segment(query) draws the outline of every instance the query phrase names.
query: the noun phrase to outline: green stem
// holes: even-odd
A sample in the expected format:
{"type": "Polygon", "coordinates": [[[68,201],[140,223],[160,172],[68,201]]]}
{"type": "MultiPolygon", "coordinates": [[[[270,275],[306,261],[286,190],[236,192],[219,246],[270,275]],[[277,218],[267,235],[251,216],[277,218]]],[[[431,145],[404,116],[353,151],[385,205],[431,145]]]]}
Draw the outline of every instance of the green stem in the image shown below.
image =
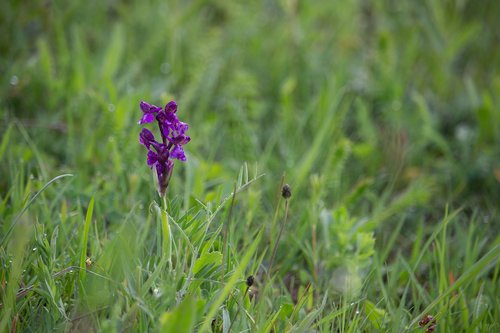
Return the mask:
{"type": "Polygon", "coordinates": [[[233,320],[230,321],[230,325],[228,331],[229,332],[231,332],[231,329],[241,309],[241,306],[244,306],[244,304],[246,296],[247,295],[250,288],[248,285],[244,293],[243,298],[243,305],[238,304],[237,300],[236,302],[238,305],[237,311],[234,317],[233,316],[233,320]]]}
{"type": "Polygon", "coordinates": [[[163,249],[162,257],[167,259],[170,267],[172,267],[171,256],[171,252],[172,244],[170,228],[168,220],[167,207],[167,200],[165,195],[162,198],[161,220],[162,232],[162,251],[163,249]]]}
{"type": "Polygon", "coordinates": [[[285,213],[284,218],[281,224],[280,230],[277,238],[275,242],[270,261],[268,271],[268,277],[270,277],[272,268],[273,262],[275,258],[279,242],[283,232],[285,225],[287,221],[289,200],[285,198],[285,213]]]}

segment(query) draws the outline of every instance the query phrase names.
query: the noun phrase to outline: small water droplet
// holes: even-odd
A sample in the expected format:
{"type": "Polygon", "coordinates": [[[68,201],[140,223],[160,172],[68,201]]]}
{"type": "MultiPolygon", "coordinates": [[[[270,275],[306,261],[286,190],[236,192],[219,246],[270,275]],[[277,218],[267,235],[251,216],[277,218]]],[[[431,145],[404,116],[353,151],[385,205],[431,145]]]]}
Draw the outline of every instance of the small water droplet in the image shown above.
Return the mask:
{"type": "Polygon", "coordinates": [[[10,80],[10,84],[14,86],[18,84],[19,82],[19,78],[15,75],[13,75],[10,80]]]}
{"type": "Polygon", "coordinates": [[[361,311],[357,310],[355,311],[356,315],[359,315],[361,313],[359,312],[361,311]]]}

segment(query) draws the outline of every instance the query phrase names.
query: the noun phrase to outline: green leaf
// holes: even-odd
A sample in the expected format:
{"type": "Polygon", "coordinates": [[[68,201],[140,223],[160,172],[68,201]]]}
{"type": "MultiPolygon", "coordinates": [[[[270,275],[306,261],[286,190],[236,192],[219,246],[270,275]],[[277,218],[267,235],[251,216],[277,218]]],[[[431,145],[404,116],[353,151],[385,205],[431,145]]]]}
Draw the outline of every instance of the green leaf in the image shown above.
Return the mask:
{"type": "Polygon", "coordinates": [[[175,332],[176,333],[189,333],[193,332],[193,328],[196,322],[199,311],[202,307],[202,301],[196,301],[193,296],[188,295],[184,299],[179,305],[179,306],[172,311],[167,312],[162,315],[160,319],[160,323],[161,327],[160,332],[165,333],[175,332]]]}
{"type": "Polygon", "coordinates": [[[291,303],[284,303],[280,306],[279,313],[279,318],[282,320],[284,320],[289,317],[292,313],[294,309],[294,305],[291,303]]]}
{"type": "Polygon", "coordinates": [[[375,328],[375,329],[380,330],[382,329],[385,318],[387,318],[387,314],[385,310],[376,307],[371,301],[367,300],[365,300],[364,305],[365,312],[367,317],[370,322],[375,328]]]}
{"type": "Polygon", "coordinates": [[[193,272],[195,274],[199,273],[204,267],[211,266],[220,266],[222,262],[222,253],[218,251],[213,251],[215,252],[205,252],[201,254],[201,255],[196,261],[194,265],[193,272]]]}

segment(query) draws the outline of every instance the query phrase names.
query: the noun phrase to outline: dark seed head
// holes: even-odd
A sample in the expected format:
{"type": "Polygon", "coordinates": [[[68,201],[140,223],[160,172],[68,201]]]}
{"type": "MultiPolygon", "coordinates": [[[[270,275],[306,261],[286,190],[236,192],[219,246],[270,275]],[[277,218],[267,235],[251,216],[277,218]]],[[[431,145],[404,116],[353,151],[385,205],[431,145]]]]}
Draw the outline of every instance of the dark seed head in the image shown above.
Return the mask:
{"type": "Polygon", "coordinates": [[[429,315],[425,315],[419,322],[419,326],[421,327],[425,327],[427,324],[431,323],[431,324],[426,331],[432,332],[435,328],[436,320],[433,316],[429,315]],[[431,329],[430,331],[428,330],[431,329]]]}
{"type": "Polygon", "coordinates": [[[292,194],[290,186],[287,184],[285,184],[282,188],[282,197],[286,199],[290,198],[292,194]]]}
{"type": "Polygon", "coordinates": [[[249,287],[253,285],[254,283],[254,278],[251,274],[248,278],[247,276],[246,283],[246,285],[249,287]]]}

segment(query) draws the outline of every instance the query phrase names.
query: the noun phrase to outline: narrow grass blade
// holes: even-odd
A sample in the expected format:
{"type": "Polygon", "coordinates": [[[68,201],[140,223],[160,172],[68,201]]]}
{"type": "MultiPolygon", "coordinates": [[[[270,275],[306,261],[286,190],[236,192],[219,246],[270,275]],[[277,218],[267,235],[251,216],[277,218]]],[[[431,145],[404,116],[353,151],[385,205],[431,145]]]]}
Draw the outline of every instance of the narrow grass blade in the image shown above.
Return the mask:
{"type": "Polygon", "coordinates": [[[92,197],[89,203],[84,224],[81,246],[80,261],[79,265],[80,269],[79,274],[79,278],[80,282],[82,282],[86,272],[86,265],[85,263],[87,255],[87,249],[89,232],[92,219],[94,203],[94,197],[92,197]]]}
{"type": "Polygon", "coordinates": [[[0,243],[0,246],[4,246],[5,242],[8,238],[14,227],[21,217],[25,212],[33,203],[40,194],[49,186],[54,182],[62,178],[67,177],[71,177],[74,175],[70,174],[64,174],[56,177],[51,180],[46,184],[42,187],[42,189],[35,194],[23,208],[19,214],[16,217],[9,228],[9,229],[5,235],[0,243]]]}
{"type": "Polygon", "coordinates": [[[409,328],[413,327],[420,319],[423,316],[428,313],[438,304],[445,298],[449,296],[458,289],[467,283],[471,282],[475,278],[479,276],[482,270],[483,270],[494,261],[499,259],[500,255],[500,243],[495,246],[471,267],[452,285],[444,292],[440,295],[431,303],[417,316],[413,320],[410,324],[409,328]]]}
{"type": "Polygon", "coordinates": [[[14,234],[13,240],[9,245],[9,252],[12,253],[12,263],[10,268],[9,277],[5,294],[2,293],[2,301],[3,305],[0,314],[0,332],[6,332],[9,322],[11,322],[16,310],[16,299],[19,285],[22,278],[23,263],[26,250],[25,248],[30,239],[30,235],[31,229],[26,221],[23,221],[16,230],[14,234]]]}

